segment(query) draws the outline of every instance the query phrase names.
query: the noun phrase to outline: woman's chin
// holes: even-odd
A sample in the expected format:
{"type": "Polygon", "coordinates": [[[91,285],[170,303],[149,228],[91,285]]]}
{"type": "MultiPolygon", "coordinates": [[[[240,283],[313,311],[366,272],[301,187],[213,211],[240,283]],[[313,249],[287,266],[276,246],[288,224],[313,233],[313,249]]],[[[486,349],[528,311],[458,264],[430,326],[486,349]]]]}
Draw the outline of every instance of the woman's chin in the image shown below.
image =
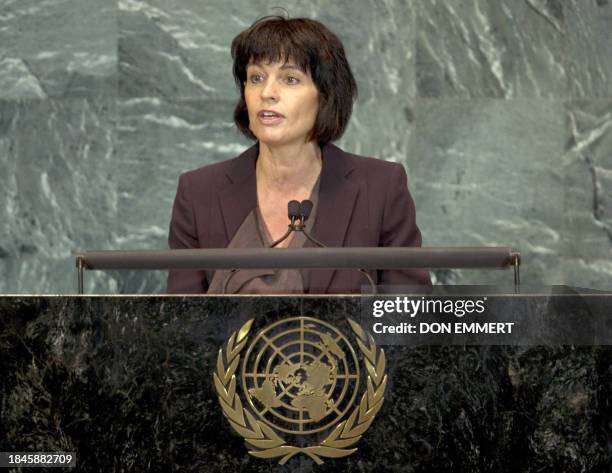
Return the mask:
{"type": "Polygon", "coordinates": [[[293,143],[297,144],[297,143],[305,141],[304,140],[300,141],[300,139],[295,137],[281,136],[271,136],[268,135],[264,136],[259,136],[257,137],[260,143],[268,147],[276,147],[289,145],[293,143]]]}

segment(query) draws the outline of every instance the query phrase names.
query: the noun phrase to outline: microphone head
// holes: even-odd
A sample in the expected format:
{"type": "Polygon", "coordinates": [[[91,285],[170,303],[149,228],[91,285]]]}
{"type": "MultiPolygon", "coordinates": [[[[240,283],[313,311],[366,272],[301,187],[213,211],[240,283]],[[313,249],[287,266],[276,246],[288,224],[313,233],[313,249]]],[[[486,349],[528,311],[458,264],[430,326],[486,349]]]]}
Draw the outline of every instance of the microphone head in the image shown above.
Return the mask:
{"type": "Polygon", "coordinates": [[[300,204],[300,214],[302,218],[302,221],[305,222],[309,217],[313,208],[313,204],[312,201],[308,200],[303,200],[300,204]]]}
{"type": "Polygon", "coordinates": [[[300,209],[300,203],[296,200],[292,200],[288,202],[288,218],[292,220],[299,218],[301,214],[300,209]]]}

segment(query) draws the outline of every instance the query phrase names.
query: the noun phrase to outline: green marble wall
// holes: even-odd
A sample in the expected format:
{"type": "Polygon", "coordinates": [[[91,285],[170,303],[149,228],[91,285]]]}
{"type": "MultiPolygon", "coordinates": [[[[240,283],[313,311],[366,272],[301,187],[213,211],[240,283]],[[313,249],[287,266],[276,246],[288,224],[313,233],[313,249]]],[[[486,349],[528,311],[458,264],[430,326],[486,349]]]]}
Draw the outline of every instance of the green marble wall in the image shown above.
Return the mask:
{"type": "MultiPolygon", "coordinates": [[[[299,1],[103,0],[3,0],[0,9],[0,293],[67,293],[75,291],[72,252],[85,249],[165,248],[172,201],[180,172],[238,155],[248,144],[233,128],[230,115],[237,95],[231,78],[230,40],[259,16],[279,12],[271,7],[281,4],[293,16],[309,16],[323,21],[343,39],[361,92],[352,123],[339,145],[346,150],[406,164],[425,245],[512,245],[524,254],[523,281],[529,285],[563,284],[609,289],[612,276],[612,95],[612,7],[608,0],[479,0],[299,1]]],[[[163,292],[163,273],[88,274],[87,292],[163,292]]],[[[510,272],[437,271],[434,280],[446,283],[511,283],[510,272]]]]}

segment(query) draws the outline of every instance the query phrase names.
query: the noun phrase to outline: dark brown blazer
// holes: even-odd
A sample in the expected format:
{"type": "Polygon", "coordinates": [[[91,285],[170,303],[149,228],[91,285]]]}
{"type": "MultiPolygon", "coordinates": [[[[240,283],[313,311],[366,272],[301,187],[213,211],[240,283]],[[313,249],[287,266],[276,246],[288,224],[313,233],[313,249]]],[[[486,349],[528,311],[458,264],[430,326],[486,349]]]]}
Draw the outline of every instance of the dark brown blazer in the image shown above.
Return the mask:
{"type": "MultiPolygon", "coordinates": [[[[421,246],[421,234],[416,224],[414,204],[407,187],[407,177],[403,166],[397,163],[350,154],[331,144],[322,147],[322,168],[320,177],[318,210],[312,232],[314,238],[331,247],[421,246]]],[[[171,249],[194,248],[226,248],[246,216],[257,206],[255,165],[259,149],[256,143],[236,158],[184,173],[180,177],[172,212],[168,242],[171,249]]],[[[309,286],[304,288],[306,293],[358,293],[367,280],[356,270],[312,269],[309,286]]],[[[212,272],[208,271],[169,271],[167,286],[168,293],[206,293],[212,272]]],[[[371,274],[376,284],[431,285],[427,270],[374,270],[371,274]]]]}

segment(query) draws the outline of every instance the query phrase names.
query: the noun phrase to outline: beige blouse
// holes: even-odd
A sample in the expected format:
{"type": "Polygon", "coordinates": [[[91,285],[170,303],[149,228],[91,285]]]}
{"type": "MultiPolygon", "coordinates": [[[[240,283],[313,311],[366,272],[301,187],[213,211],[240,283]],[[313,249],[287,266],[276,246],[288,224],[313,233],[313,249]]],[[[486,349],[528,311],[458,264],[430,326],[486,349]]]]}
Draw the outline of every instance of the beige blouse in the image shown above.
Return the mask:
{"type": "MultiPolygon", "coordinates": [[[[226,288],[225,294],[273,294],[304,293],[304,288],[308,286],[311,270],[281,269],[243,269],[238,271],[232,276],[226,288]]],[[[269,247],[273,241],[263,219],[258,205],[247,216],[230,242],[227,248],[260,248],[269,247]]],[[[230,270],[216,270],[212,274],[207,294],[221,294],[224,281],[230,270]]],[[[318,197],[319,179],[317,179],[309,198],[314,204],[309,218],[306,223],[306,231],[310,233],[316,218],[318,203],[318,197]]],[[[302,232],[293,232],[288,247],[291,249],[314,246],[305,236],[302,232]]],[[[279,252],[284,248],[278,248],[279,252]]]]}

